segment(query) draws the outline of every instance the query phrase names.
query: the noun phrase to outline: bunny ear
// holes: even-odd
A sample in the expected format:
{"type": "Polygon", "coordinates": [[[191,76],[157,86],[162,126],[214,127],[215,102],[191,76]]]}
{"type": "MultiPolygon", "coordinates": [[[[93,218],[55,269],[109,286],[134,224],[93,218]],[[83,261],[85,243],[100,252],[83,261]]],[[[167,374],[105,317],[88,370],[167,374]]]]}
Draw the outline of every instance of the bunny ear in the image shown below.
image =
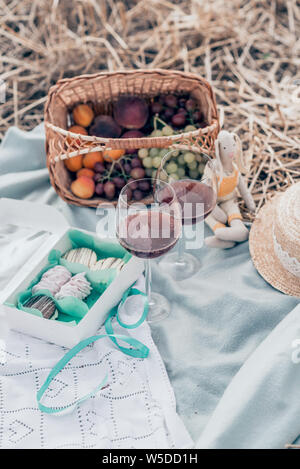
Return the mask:
{"type": "Polygon", "coordinates": [[[246,157],[243,152],[242,148],[242,144],[240,139],[238,135],[234,133],[232,133],[233,136],[237,145],[237,153],[236,158],[237,164],[239,171],[243,173],[247,173],[249,171],[250,167],[250,162],[246,157]]]}
{"type": "Polygon", "coordinates": [[[219,141],[217,138],[215,141],[215,153],[217,164],[216,170],[219,175],[220,181],[223,179],[223,168],[220,157],[219,141]]]}

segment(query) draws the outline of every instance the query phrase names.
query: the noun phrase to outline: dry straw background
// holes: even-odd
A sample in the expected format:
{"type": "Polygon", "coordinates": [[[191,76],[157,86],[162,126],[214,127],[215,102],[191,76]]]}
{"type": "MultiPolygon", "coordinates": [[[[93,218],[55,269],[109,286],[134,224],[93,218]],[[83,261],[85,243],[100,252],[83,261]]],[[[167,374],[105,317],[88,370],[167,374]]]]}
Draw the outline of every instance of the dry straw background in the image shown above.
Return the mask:
{"type": "Polygon", "coordinates": [[[258,208],[277,190],[282,190],[300,178],[300,97],[298,93],[300,81],[300,3],[296,0],[226,0],[130,0],[124,1],[106,0],[0,0],[0,77],[7,86],[6,102],[0,105],[0,139],[12,124],[28,131],[43,120],[43,107],[49,87],[61,78],[99,71],[132,68],[170,68],[194,72],[206,77],[213,85],[225,129],[238,132],[242,139],[244,148],[253,158],[248,180],[258,208]]]}

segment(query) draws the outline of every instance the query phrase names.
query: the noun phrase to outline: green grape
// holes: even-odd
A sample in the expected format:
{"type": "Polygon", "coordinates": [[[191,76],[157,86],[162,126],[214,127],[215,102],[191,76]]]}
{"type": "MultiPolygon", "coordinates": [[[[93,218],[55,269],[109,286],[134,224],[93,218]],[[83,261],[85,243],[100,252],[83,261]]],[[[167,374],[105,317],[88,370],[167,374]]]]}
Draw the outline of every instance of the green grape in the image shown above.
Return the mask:
{"type": "Polygon", "coordinates": [[[184,155],[184,159],[186,163],[190,163],[195,160],[195,154],[191,152],[186,152],[184,155]]]}
{"type": "Polygon", "coordinates": [[[151,158],[158,156],[159,152],[159,149],[157,148],[151,148],[149,152],[150,157],[153,157],[151,158]]]}
{"type": "Polygon", "coordinates": [[[144,167],[147,168],[151,168],[152,166],[152,159],[151,157],[147,157],[143,159],[142,162],[144,167]]]}
{"type": "Polygon", "coordinates": [[[173,150],[172,153],[172,157],[178,157],[180,153],[179,150],[173,150]]]}
{"type": "Polygon", "coordinates": [[[159,180],[163,181],[167,181],[168,179],[168,178],[167,174],[163,171],[161,171],[159,176],[159,180]]]}
{"type": "Polygon", "coordinates": [[[190,178],[195,179],[197,179],[199,175],[198,171],[196,170],[190,170],[189,173],[190,178]]]}
{"type": "Polygon", "coordinates": [[[197,128],[195,126],[191,125],[187,125],[184,129],[185,132],[188,132],[197,130],[197,128]]]}
{"type": "Polygon", "coordinates": [[[179,178],[178,174],[174,173],[170,174],[170,180],[173,180],[171,179],[175,180],[179,180],[179,178]]]}
{"type": "Polygon", "coordinates": [[[163,127],[162,132],[164,136],[169,136],[173,135],[174,132],[171,126],[167,125],[163,127]]]}
{"type": "Polygon", "coordinates": [[[166,167],[166,172],[167,170],[168,174],[175,173],[177,172],[178,166],[176,163],[172,162],[171,162],[169,163],[168,163],[166,167]]]}
{"type": "Polygon", "coordinates": [[[197,167],[198,166],[196,161],[195,160],[190,163],[188,163],[188,166],[190,170],[195,170],[197,167]]]}
{"type": "Polygon", "coordinates": [[[154,129],[150,135],[152,137],[158,137],[163,136],[163,132],[160,130],[156,129],[155,131],[154,129]]]}
{"type": "Polygon", "coordinates": [[[169,153],[170,150],[165,148],[164,148],[160,150],[160,155],[162,158],[168,153],[169,153]]]}
{"type": "Polygon", "coordinates": [[[145,173],[147,177],[151,177],[152,175],[152,170],[153,172],[152,168],[146,168],[145,171],[145,173]]]}
{"type": "Polygon", "coordinates": [[[161,164],[161,160],[162,160],[160,156],[157,156],[153,158],[152,162],[152,166],[155,168],[159,168],[160,164],[161,164]]]}
{"type": "Polygon", "coordinates": [[[177,171],[177,175],[178,173],[179,178],[183,178],[185,175],[185,169],[183,167],[179,167],[177,171]]]}
{"type": "Polygon", "coordinates": [[[204,173],[205,165],[204,163],[200,163],[198,167],[198,170],[200,174],[203,174],[204,173]]]}
{"type": "Polygon", "coordinates": [[[152,179],[156,179],[157,175],[157,170],[152,170],[152,179]]]}
{"type": "Polygon", "coordinates": [[[186,165],[185,164],[185,162],[184,155],[183,154],[180,154],[177,160],[178,164],[182,166],[186,165]]]}
{"type": "Polygon", "coordinates": [[[138,156],[142,159],[147,157],[148,155],[148,150],[146,148],[142,148],[138,150],[138,156]]]}

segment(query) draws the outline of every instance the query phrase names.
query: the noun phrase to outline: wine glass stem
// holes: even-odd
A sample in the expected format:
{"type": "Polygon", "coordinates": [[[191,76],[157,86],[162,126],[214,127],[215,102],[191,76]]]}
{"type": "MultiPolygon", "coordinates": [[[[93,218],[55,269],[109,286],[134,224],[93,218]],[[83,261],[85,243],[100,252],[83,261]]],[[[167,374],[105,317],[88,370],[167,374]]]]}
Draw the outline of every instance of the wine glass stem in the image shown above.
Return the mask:
{"type": "Polygon", "coordinates": [[[151,268],[150,259],[146,259],[145,262],[145,281],[146,293],[148,300],[148,301],[150,305],[151,291],[151,268]]]}
{"type": "Polygon", "coordinates": [[[184,233],[182,229],[182,233],[178,241],[177,258],[177,263],[182,264],[184,261],[185,242],[184,233]]]}

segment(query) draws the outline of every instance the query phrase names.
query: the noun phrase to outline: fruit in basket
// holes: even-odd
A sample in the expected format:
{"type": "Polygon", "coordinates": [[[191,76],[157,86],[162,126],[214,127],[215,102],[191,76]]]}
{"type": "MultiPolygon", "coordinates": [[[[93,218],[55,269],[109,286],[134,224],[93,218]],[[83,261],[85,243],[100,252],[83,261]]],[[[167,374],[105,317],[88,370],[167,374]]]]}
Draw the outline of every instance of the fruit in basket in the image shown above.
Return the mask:
{"type": "Polygon", "coordinates": [[[125,153],[125,150],[123,149],[111,149],[113,150],[108,150],[104,151],[103,156],[104,160],[107,161],[117,160],[121,158],[125,153]]]}
{"type": "MultiPolygon", "coordinates": [[[[68,130],[68,131],[79,134],[84,135],[88,135],[88,134],[87,130],[83,127],[78,125],[72,125],[68,130]]],[[[75,143],[78,145],[80,145],[81,141],[80,139],[76,139],[73,137],[67,137],[67,142],[70,144],[75,143]]]]}
{"type": "Polygon", "coordinates": [[[84,176],[89,177],[93,179],[95,175],[95,172],[91,169],[87,168],[83,168],[76,172],[76,174],[77,178],[81,176],[84,176]]]}
{"type": "Polygon", "coordinates": [[[95,164],[99,162],[100,163],[104,161],[104,159],[102,153],[103,152],[97,151],[93,152],[90,152],[83,156],[83,165],[85,168],[94,169],[95,164]]]}
{"type": "Polygon", "coordinates": [[[72,157],[68,159],[64,160],[64,164],[67,169],[72,172],[76,172],[80,170],[82,167],[82,162],[83,158],[81,155],[77,155],[79,156],[72,157]]]}
{"type": "Polygon", "coordinates": [[[72,113],[74,121],[77,124],[84,127],[88,127],[90,125],[94,118],[94,113],[92,109],[89,105],[85,104],[79,104],[74,108],[72,113]]]}
{"type": "Polygon", "coordinates": [[[107,181],[106,183],[105,181],[103,188],[105,195],[108,200],[113,200],[115,196],[116,188],[115,184],[111,181],[107,181]]]}
{"type": "Polygon", "coordinates": [[[137,167],[138,168],[133,168],[130,173],[130,175],[133,179],[138,180],[136,179],[141,179],[145,177],[145,170],[143,168],[137,167]]]}
{"type": "Polygon", "coordinates": [[[148,118],[149,112],[148,106],[145,100],[139,97],[133,96],[121,96],[115,104],[113,108],[113,115],[116,122],[122,127],[129,129],[139,129],[143,127],[146,123],[148,118]]]}
{"type": "Polygon", "coordinates": [[[90,135],[99,137],[108,138],[116,138],[120,137],[122,130],[118,123],[114,120],[112,116],[106,115],[100,115],[95,118],[93,123],[90,128],[90,135]]]}
{"type": "Polygon", "coordinates": [[[80,176],[80,177],[74,180],[71,185],[71,190],[75,196],[76,196],[83,199],[87,199],[91,198],[94,194],[95,190],[95,184],[93,180],[89,177],[84,176],[80,176]]]}

